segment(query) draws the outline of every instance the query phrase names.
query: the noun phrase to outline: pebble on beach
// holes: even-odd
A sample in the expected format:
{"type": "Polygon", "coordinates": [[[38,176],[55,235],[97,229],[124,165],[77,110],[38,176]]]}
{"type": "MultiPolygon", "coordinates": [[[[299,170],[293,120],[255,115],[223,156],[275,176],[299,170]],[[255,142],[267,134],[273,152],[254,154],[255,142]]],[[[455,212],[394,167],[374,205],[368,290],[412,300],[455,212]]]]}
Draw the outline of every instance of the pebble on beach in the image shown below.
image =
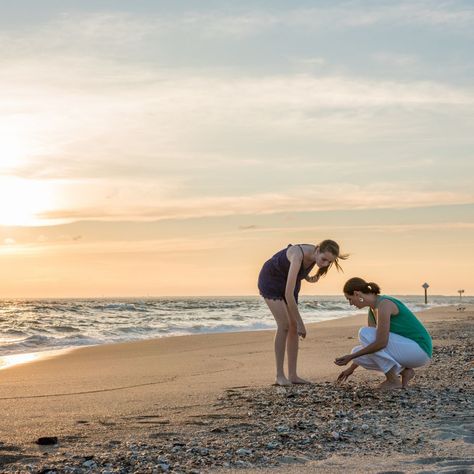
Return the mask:
{"type": "Polygon", "coordinates": [[[62,454],[56,450],[43,459],[13,462],[4,466],[2,472],[59,472],[80,474],[92,472],[111,473],[158,473],[162,472],[193,473],[207,472],[217,468],[250,468],[267,467],[325,459],[336,453],[344,456],[362,453],[387,456],[393,453],[412,455],[437,452],[444,441],[454,439],[472,445],[474,421],[473,324],[458,325],[452,321],[448,328],[435,325],[432,329],[434,338],[442,343],[435,346],[434,357],[429,367],[418,371],[415,384],[407,390],[381,392],[357,381],[356,377],[344,385],[338,386],[331,382],[285,387],[227,389],[206,411],[190,420],[182,420],[162,426],[159,431],[153,430],[131,433],[127,440],[105,439],[93,447],[70,441],[62,454]]]}

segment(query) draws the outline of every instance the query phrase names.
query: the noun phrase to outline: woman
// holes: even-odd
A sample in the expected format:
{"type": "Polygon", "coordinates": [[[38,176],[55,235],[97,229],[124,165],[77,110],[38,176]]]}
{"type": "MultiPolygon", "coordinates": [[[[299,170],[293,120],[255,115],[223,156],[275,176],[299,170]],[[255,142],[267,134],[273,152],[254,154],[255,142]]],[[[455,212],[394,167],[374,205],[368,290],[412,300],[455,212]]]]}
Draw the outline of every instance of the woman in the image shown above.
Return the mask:
{"type": "Polygon", "coordinates": [[[392,297],[380,295],[380,287],[375,283],[367,282],[360,278],[350,278],[344,286],[344,294],[349,303],[359,308],[368,307],[368,327],[361,328],[359,332],[359,339],[361,344],[353,349],[351,354],[336,358],[335,363],[341,367],[353,360],[352,365],[338,376],[338,382],[343,382],[350,376],[359,365],[369,370],[376,370],[385,373],[386,380],[378,387],[387,390],[407,387],[410,381],[415,376],[414,368],[422,367],[430,362],[432,355],[432,341],[430,335],[422,324],[410,310],[400,301],[392,297]]]}
{"type": "Polygon", "coordinates": [[[325,275],[333,264],[340,270],[338,260],[348,258],[344,255],[340,255],[339,245],[331,240],[324,240],[319,245],[305,244],[291,245],[275,254],[272,258],[265,262],[259,274],[258,287],[277,323],[277,330],[274,343],[276,363],[276,385],[283,385],[309,383],[297,375],[298,336],[306,337],[306,330],[298,309],[298,296],[303,278],[310,283],[316,283],[321,276],[325,275]],[[283,367],[286,347],[288,354],[288,379],[285,375],[283,367]],[[314,276],[308,276],[315,265],[319,266],[318,271],[314,276]]]}

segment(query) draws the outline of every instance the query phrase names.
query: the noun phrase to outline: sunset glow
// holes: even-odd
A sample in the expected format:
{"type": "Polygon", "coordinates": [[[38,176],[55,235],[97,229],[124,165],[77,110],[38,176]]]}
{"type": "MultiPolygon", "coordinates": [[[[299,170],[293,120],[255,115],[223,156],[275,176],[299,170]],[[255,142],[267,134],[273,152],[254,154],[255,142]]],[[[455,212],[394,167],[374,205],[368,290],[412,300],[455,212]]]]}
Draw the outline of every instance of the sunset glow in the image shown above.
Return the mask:
{"type": "Polygon", "coordinates": [[[33,226],[42,224],[43,220],[38,216],[54,205],[52,191],[46,183],[8,176],[0,177],[0,225],[7,226],[33,226]]]}
{"type": "Polygon", "coordinates": [[[25,354],[18,354],[0,357],[0,369],[3,369],[37,360],[39,357],[39,353],[29,353],[25,354]]]}
{"type": "Polygon", "coordinates": [[[283,1],[271,8],[244,1],[218,8],[208,3],[136,2],[63,4],[48,0],[29,3],[29,9],[10,3],[0,14],[0,87],[5,93],[0,104],[0,296],[255,295],[257,274],[263,261],[288,244],[334,238],[351,257],[344,265],[345,274],[335,274],[303,291],[339,294],[343,278],[355,275],[378,281],[391,293],[417,293],[425,280],[436,293],[455,294],[459,287],[472,294],[474,250],[473,134],[474,90],[471,71],[474,16],[463,0],[448,2],[309,2],[306,6],[283,1]],[[460,254],[448,259],[447,249],[454,249],[460,254]]]}
{"type": "Polygon", "coordinates": [[[20,140],[19,137],[9,136],[7,131],[2,134],[0,145],[0,158],[1,156],[0,166],[3,171],[13,170],[21,164],[23,159],[25,158],[28,152],[27,146],[23,145],[20,140]]]}

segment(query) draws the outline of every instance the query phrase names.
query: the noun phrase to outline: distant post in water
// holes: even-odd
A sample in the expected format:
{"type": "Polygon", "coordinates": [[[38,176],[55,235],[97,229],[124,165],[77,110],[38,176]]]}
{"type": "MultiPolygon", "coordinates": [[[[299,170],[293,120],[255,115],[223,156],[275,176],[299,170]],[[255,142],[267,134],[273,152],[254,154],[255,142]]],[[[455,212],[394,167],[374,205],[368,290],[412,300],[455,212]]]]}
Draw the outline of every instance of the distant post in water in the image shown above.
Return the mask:
{"type": "Polygon", "coordinates": [[[462,294],[463,294],[465,290],[463,289],[459,290],[458,291],[460,298],[460,304],[462,301],[462,294]]]}
{"type": "Polygon", "coordinates": [[[425,304],[427,304],[427,289],[429,288],[429,284],[425,282],[422,286],[424,288],[425,304]]]}

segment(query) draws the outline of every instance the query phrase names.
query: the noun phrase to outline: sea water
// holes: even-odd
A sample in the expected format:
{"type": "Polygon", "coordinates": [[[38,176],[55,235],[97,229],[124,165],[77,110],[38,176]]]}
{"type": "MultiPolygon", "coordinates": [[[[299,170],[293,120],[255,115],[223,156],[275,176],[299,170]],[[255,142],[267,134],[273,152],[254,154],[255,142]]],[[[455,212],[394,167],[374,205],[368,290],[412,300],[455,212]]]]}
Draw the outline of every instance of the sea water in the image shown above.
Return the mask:
{"type": "MultiPolygon", "coordinates": [[[[275,328],[275,322],[268,308],[260,296],[243,297],[200,297],[104,299],[74,299],[0,300],[0,357],[16,354],[24,354],[84,346],[123,342],[180,335],[262,330],[275,328]]],[[[299,311],[306,323],[330,320],[368,312],[350,307],[345,298],[338,296],[300,296],[299,311]]],[[[426,306],[421,296],[399,296],[415,313],[431,308],[459,303],[459,297],[432,296],[426,306]]],[[[464,297],[462,303],[473,303],[474,298],[464,297]]],[[[362,317],[361,324],[366,321],[362,317]]]]}

